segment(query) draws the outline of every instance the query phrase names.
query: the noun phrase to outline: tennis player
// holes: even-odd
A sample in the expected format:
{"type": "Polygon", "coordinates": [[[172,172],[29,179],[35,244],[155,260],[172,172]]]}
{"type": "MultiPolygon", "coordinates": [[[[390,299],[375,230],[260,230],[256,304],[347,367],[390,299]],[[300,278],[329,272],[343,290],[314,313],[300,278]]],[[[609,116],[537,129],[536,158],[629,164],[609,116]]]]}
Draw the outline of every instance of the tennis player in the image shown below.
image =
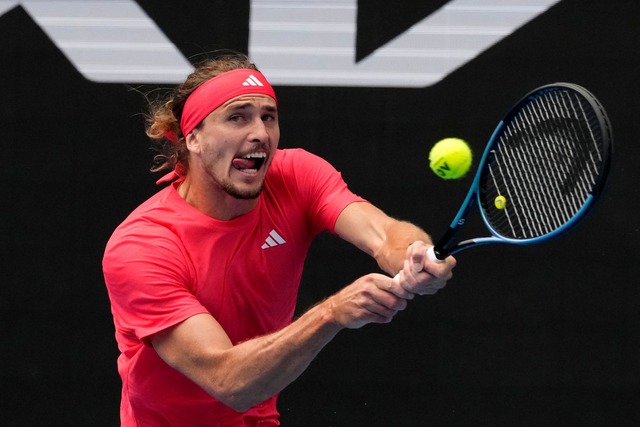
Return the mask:
{"type": "Polygon", "coordinates": [[[277,149],[280,136],[277,97],[264,75],[242,54],[211,59],[201,65],[163,102],[152,106],[146,133],[163,147],[156,158],[156,170],[170,169],[162,181],[171,183],[135,209],[110,237],[103,259],[104,275],[111,303],[119,351],[118,368],[122,381],[121,426],[279,426],[276,398],[279,392],[298,377],[325,346],[344,328],[359,328],[369,323],[388,323],[415,295],[434,294],[449,280],[456,260],[449,258],[443,263],[431,263],[424,254],[431,242],[429,235],[412,224],[395,220],[348,189],[340,174],[326,161],[301,149],[277,149]],[[374,257],[385,274],[373,273],[363,276],[293,320],[295,305],[305,257],[313,238],[323,231],[334,233],[374,257]]]}

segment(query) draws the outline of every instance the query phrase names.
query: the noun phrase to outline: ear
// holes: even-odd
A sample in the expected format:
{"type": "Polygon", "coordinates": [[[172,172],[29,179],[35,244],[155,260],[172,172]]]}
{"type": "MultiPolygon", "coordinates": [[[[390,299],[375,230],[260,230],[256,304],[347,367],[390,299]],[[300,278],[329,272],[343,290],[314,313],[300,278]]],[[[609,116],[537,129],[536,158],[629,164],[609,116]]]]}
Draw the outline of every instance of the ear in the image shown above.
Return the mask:
{"type": "Polygon", "coordinates": [[[199,151],[200,141],[198,137],[199,130],[197,129],[193,129],[189,134],[185,136],[185,140],[187,149],[191,152],[195,152],[199,151]]]}

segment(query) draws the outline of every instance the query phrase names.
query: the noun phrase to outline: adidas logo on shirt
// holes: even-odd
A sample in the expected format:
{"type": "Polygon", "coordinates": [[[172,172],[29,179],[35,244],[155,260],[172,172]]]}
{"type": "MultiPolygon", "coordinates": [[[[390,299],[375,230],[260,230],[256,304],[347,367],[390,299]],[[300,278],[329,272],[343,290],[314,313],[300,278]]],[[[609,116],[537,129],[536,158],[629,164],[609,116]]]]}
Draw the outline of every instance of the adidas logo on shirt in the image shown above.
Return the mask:
{"type": "Polygon", "coordinates": [[[280,245],[281,245],[287,242],[274,230],[271,230],[268,237],[266,238],[265,242],[261,247],[262,249],[266,249],[280,245]]]}
{"type": "Polygon", "coordinates": [[[250,75],[242,84],[244,86],[264,86],[264,84],[256,77],[254,75],[250,75]]]}

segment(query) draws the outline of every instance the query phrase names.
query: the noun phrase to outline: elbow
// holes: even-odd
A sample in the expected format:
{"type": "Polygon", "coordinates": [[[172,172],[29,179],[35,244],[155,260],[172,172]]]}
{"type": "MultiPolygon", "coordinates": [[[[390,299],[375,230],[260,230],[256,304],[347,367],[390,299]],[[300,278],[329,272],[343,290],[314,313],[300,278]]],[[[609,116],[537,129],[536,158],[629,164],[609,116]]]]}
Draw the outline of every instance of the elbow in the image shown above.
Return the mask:
{"type": "Polygon", "coordinates": [[[217,375],[207,376],[207,380],[200,384],[203,389],[210,395],[221,403],[237,412],[241,413],[246,411],[270,398],[271,394],[249,377],[238,376],[234,369],[216,369],[217,375]]]}
{"type": "Polygon", "coordinates": [[[219,389],[214,392],[210,392],[211,395],[226,406],[239,413],[245,412],[255,406],[265,401],[268,397],[259,396],[254,393],[249,393],[243,392],[242,388],[236,389],[231,390],[223,390],[219,389]]]}
{"type": "Polygon", "coordinates": [[[260,375],[251,375],[251,369],[243,367],[230,357],[228,352],[217,350],[202,350],[198,352],[191,352],[183,353],[181,358],[171,358],[165,355],[164,359],[166,363],[183,374],[216,400],[228,407],[238,412],[244,412],[268,399],[273,394],[255,379],[260,375]]]}
{"type": "Polygon", "coordinates": [[[221,402],[223,403],[228,407],[232,409],[237,412],[242,413],[247,411],[257,404],[257,403],[253,404],[246,402],[242,402],[238,400],[231,398],[232,399],[226,402],[221,402]]]}

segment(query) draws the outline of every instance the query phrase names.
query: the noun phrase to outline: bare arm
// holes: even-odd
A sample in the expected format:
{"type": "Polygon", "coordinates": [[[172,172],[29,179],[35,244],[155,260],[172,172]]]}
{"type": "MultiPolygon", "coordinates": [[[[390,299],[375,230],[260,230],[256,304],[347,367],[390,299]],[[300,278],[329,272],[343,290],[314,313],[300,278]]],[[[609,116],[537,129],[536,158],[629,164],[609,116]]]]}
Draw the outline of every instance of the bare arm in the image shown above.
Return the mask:
{"type": "Polygon", "coordinates": [[[358,328],[369,323],[388,323],[416,294],[433,293],[443,286],[450,274],[451,264],[429,266],[429,271],[425,270],[425,249],[431,241],[427,234],[414,225],[393,219],[368,203],[353,203],[342,212],[336,224],[336,233],[373,256],[381,267],[392,276],[401,271],[400,281],[381,274],[369,274],[358,279],[311,309],[290,325],[279,331],[243,342],[234,346],[219,323],[209,315],[196,315],[179,324],[151,337],[151,342],[162,359],[195,382],[211,395],[235,410],[244,411],[274,395],[296,379],[327,344],[344,328],[358,328]]]}
{"type": "Polygon", "coordinates": [[[374,257],[381,269],[393,276],[400,272],[400,281],[402,286],[408,290],[417,294],[432,294],[444,286],[446,282],[452,275],[452,270],[456,263],[454,257],[449,257],[441,264],[430,262],[426,256],[426,249],[432,245],[431,237],[423,230],[411,223],[392,218],[376,207],[368,203],[352,203],[344,209],[337,220],[335,228],[338,235],[374,257]]]}
{"type": "Polygon", "coordinates": [[[151,338],[152,344],[163,360],[188,377],[217,399],[236,410],[243,411],[263,401],[283,389],[300,375],[323,348],[344,328],[358,328],[369,323],[388,323],[398,311],[406,308],[407,300],[413,298],[413,294],[403,289],[398,283],[383,275],[371,274],[359,279],[311,309],[286,328],[271,334],[249,340],[234,346],[218,322],[210,315],[196,315],[176,326],[156,334],[151,338]]]}

